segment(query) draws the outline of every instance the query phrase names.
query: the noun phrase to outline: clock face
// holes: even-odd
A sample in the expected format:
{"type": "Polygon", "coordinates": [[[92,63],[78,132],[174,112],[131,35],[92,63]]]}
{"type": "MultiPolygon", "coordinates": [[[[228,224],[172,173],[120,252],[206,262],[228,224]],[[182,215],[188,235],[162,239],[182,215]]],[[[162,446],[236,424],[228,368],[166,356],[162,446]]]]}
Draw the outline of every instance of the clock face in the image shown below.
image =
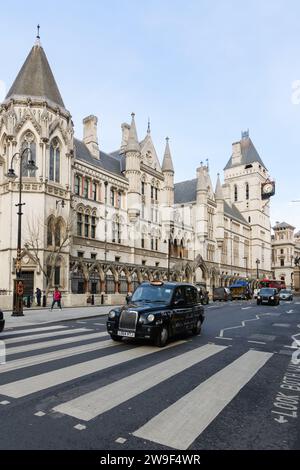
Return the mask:
{"type": "Polygon", "coordinates": [[[263,188],[263,192],[266,194],[268,194],[272,192],[273,190],[273,185],[272,183],[268,183],[264,185],[263,188]]]}

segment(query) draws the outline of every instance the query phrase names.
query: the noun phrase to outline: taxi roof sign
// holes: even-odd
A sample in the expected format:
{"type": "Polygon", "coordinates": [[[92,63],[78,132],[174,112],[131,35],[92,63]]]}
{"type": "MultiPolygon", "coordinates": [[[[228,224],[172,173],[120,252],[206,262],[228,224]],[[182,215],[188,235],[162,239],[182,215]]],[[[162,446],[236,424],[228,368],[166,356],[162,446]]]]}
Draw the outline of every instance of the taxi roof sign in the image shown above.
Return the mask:
{"type": "Polygon", "coordinates": [[[165,283],[162,281],[157,280],[158,281],[151,281],[151,285],[161,286],[165,283]]]}

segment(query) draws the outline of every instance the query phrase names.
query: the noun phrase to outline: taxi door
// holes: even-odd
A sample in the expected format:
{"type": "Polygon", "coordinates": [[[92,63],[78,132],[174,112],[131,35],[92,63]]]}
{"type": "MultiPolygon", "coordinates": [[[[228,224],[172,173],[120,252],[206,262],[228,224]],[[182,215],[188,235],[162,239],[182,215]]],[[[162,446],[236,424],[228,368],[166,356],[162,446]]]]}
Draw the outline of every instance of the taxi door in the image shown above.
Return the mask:
{"type": "Polygon", "coordinates": [[[185,325],[184,327],[185,318],[186,304],[184,288],[183,286],[179,286],[175,288],[172,301],[172,316],[171,325],[172,335],[177,334],[185,330],[185,325]]]}

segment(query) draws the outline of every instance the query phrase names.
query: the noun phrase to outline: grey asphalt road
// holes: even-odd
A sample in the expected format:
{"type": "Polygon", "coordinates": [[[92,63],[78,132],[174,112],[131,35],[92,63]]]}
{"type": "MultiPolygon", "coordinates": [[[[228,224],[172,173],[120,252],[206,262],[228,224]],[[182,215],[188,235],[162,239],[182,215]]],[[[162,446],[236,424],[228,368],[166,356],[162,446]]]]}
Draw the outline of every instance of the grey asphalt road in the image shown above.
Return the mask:
{"type": "Polygon", "coordinates": [[[166,348],[159,349],[150,344],[127,341],[115,343],[106,335],[105,316],[75,321],[61,322],[56,324],[21,327],[13,331],[6,331],[1,335],[0,366],[0,449],[80,449],[115,450],[140,449],[144,450],[181,449],[300,449],[300,347],[297,342],[300,337],[300,299],[277,306],[257,306],[254,301],[212,303],[205,307],[206,317],[201,335],[196,337],[186,336],[171,341],[166,348]]]}

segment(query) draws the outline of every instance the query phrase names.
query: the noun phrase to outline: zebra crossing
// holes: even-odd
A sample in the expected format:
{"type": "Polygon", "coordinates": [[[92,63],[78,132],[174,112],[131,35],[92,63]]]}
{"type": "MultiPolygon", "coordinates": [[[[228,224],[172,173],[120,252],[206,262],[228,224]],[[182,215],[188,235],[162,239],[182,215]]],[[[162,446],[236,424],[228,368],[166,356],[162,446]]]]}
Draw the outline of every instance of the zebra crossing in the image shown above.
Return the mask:
{"type": "Polygon", "coordinates": [[[0,398],[21,399],[38,393],[55,391],[56,404],[51,406],[45,414],[58,413],[62,416],[67,416],[86,425],[107,413],[112,412],[129,400],[133,400],[156,387],[162,387],[168,380],[185,373],[200,364],[216,358],[221,358],[225,366],[204,380],[200,379],[196,386],[156,413],[145,422],[128,431],[135,438],[182,450],[188,449],[225,408],[268,362],[272,358],[273,353],[250,349],[228,363],[227,355],[231,346],[211,343],[203,344],[196,339],[188,338],[171,342],[163,349],[148,345],[136,345],[128,342],[118,343],[111,340],[105,331],[96,331],[88,324],[85,328],[72,328],[64,325],[11,332],[3,339],[7,345],[7,362],[0,365],[0,398]],[[143,367],[136,372],[132,366],[129,374],[86,392],[79,392],[75,398],[65,391],[61,396],[55,387],[68,385],[93,374],[98,378],[111,368],[121,367],[125,371],[127,364],[143,363],[143,367]],[[72,363],[66,367],[65,358],[72,358],[72,363]],[[12,378],[10,374],[18,370],[18,376],[12,378]],[[47,366],[52,364],[51,370],[47,370],[47,366]]]}

